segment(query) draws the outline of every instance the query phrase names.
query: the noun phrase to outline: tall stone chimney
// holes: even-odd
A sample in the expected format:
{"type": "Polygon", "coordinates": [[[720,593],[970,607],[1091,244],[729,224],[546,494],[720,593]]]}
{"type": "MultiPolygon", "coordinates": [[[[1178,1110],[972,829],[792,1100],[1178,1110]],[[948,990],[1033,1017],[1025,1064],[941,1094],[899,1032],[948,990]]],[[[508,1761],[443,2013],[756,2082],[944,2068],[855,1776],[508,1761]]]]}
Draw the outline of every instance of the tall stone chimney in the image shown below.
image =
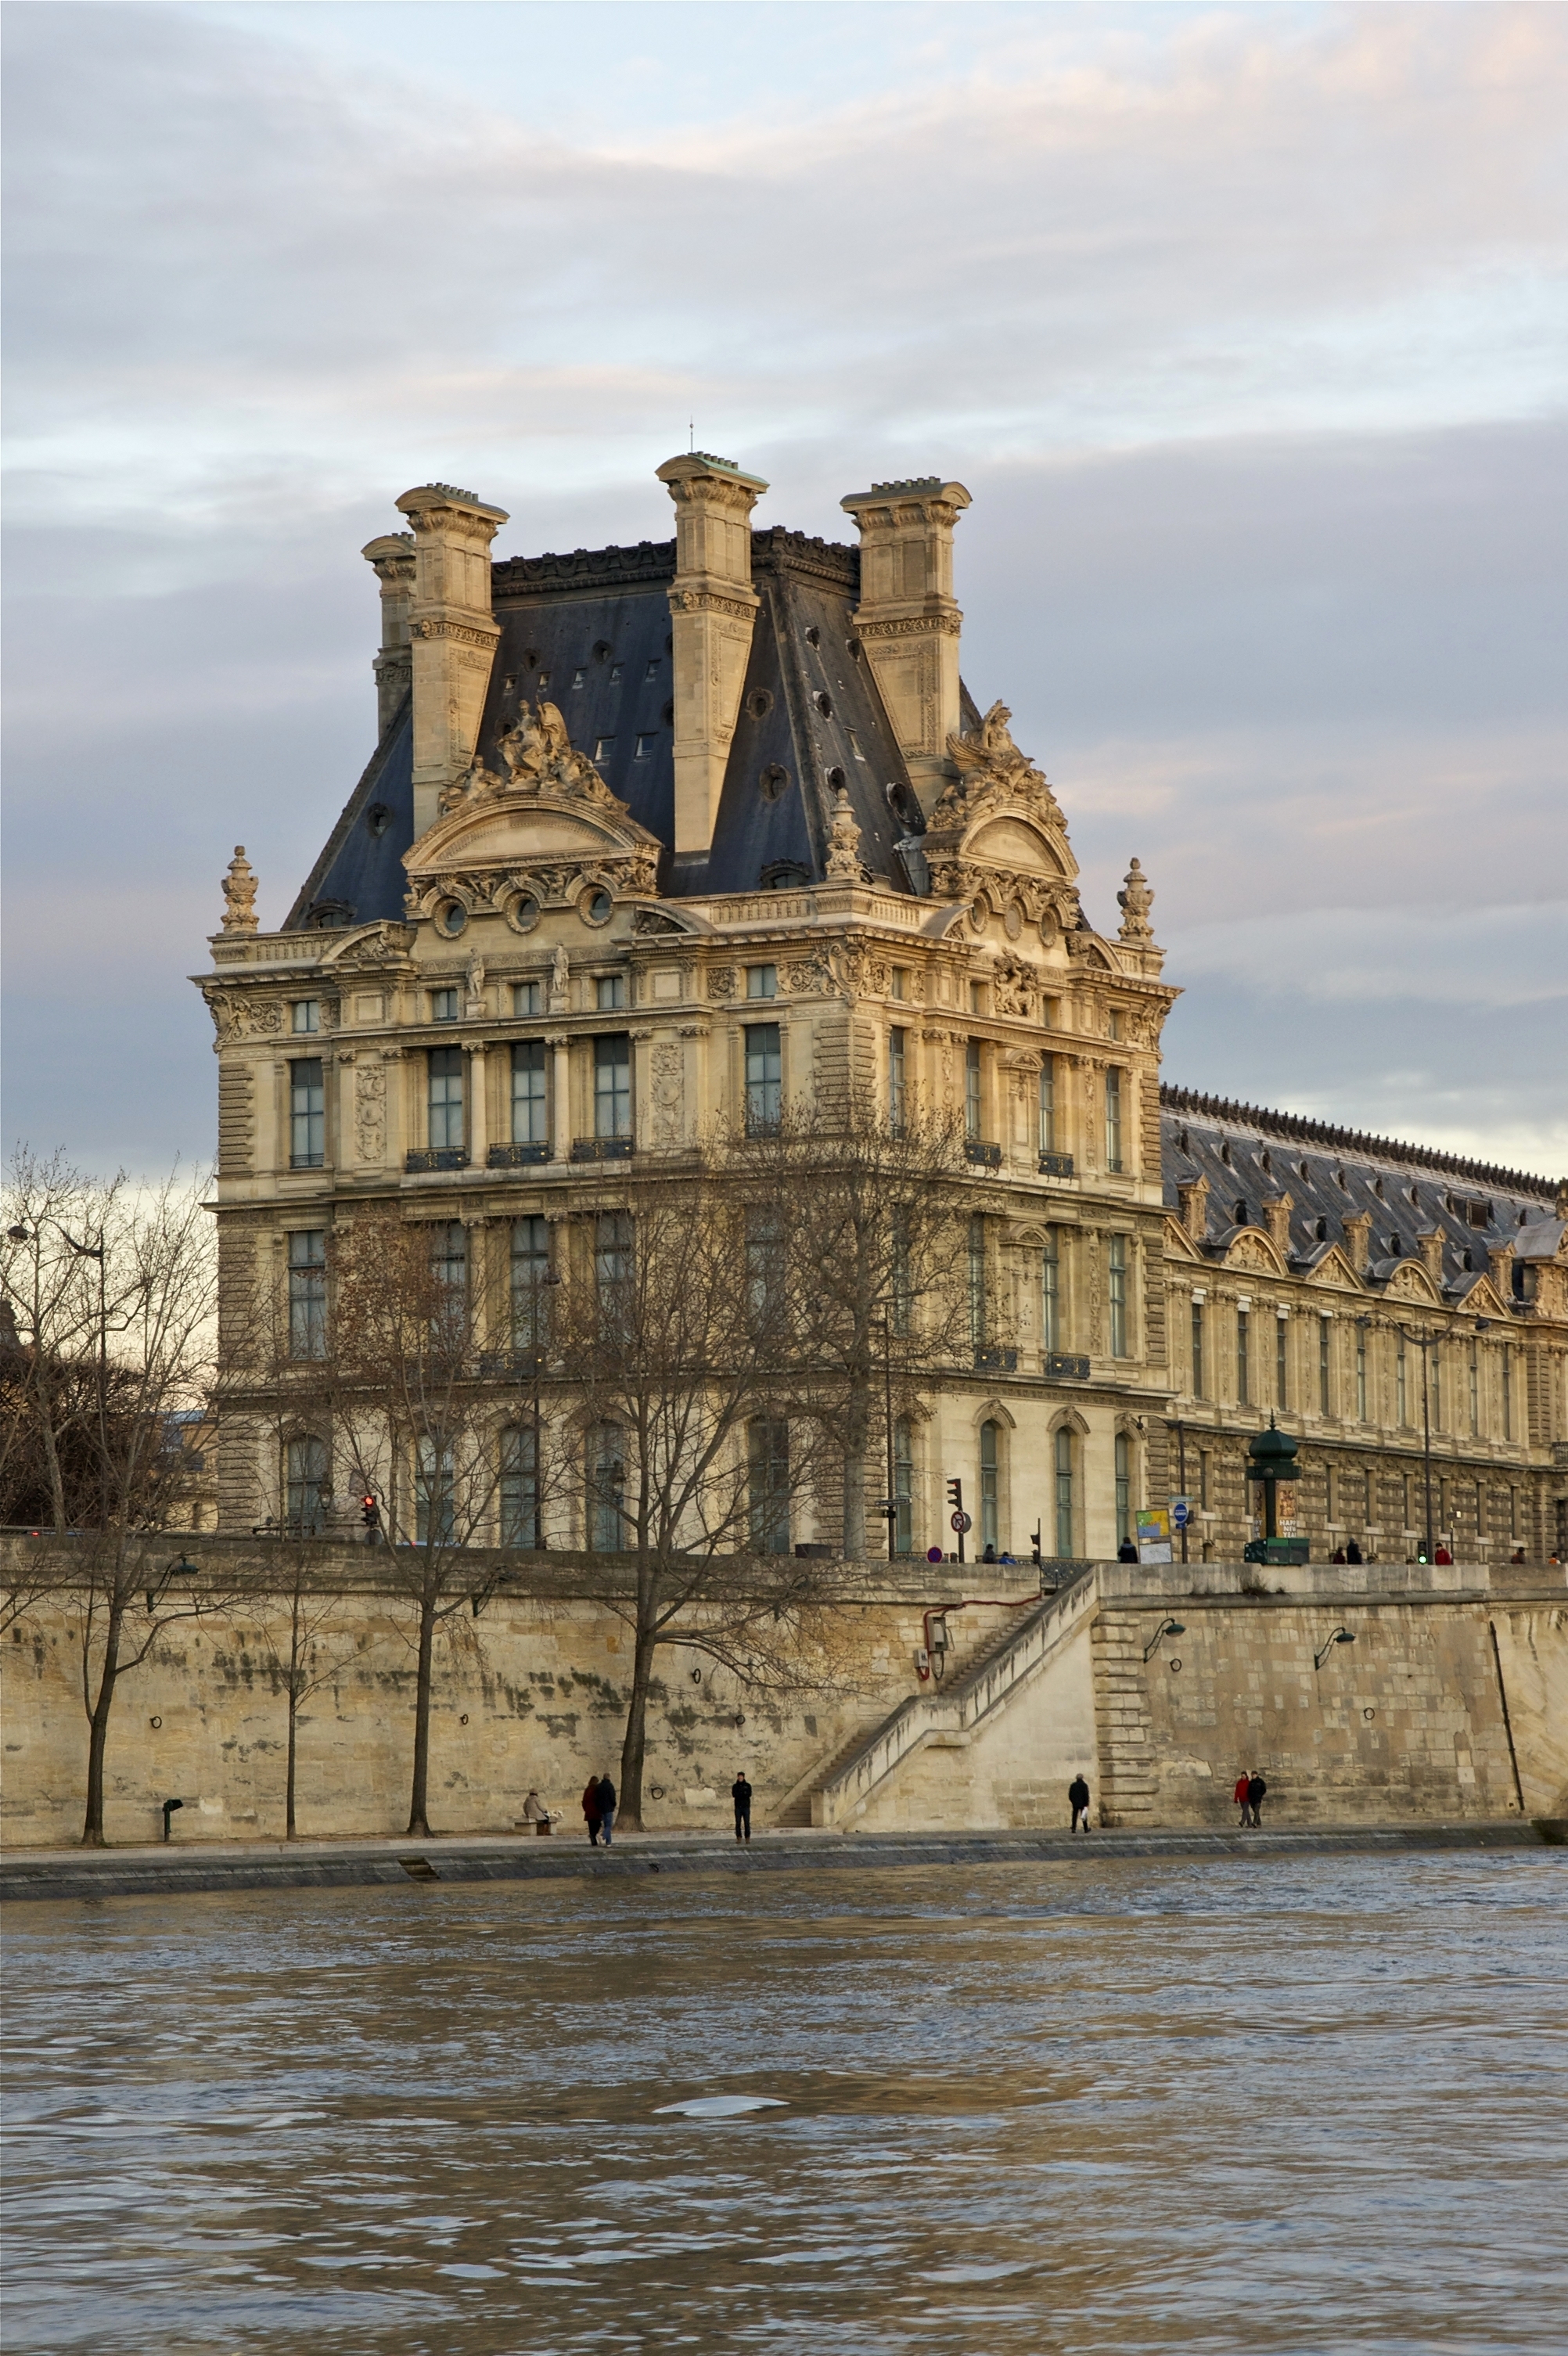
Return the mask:
{"type": "Polygon", "coordinates": [[[1199,1176],[1190,1181],[1179,1182],[1177,1187],[1180,1220],[1188,1236],[1200,1242],[1206,1239],[1208,1228],[1207,1205],[1209,1189],[1207,1178],[1199,1176]]]}
{"type": "Polygon", "coordinates": [[[1348,1215],[1343,1221],[1348,1254],[1352,1266],[1359,1274],[1364,1274],[1369,1261],[1369,1241],[1372,1221],[1370,1213],[1361,1212],[1348,1215]]]}
{"type": "Polygon", "coordinates": [[[946,751],[947,737],[960,729],[960,636],[961,615],[953,596],[952,531],[960,515],[972,502],[964,486],[931,477],[874,485],[869,492],[846,496],[840,504],[855,520],[861,542],[861,600],[854,619],[923,809],[928,814],[957,772],[946,751]]]}
{"type": "Polygon", "coordinates": [[[671,590],[674,720],[674,850],[677,858],[703,858],[709,851],[746,676],[758,599],[751,585],[751,511],[768,485],[708,453],[692,453],[671,459],[656,471],[676,507],[676,573],[671,590]]]}
{"type": "Polygon", "coordinates": [[[373,664],[378,701],[378,737],[384,734],[409,689],[412,672],[410,615],[415,576],[415,541],[413,532],[381,535],[366,545],[361,553],[372,566],[380,582],[381,615],[381,648],[373,664]]]}
{"type": "Polygon", "coordinates": [[[465,771],[473,758],[499,627],[493,619],[489,547],[507,513],[448,485],[435,484],[413,488],[395,502],[412,524],[416,562],[410,620],[413,704],[413,816],[416,839],[435,821],[440,789],[465,771]]]}

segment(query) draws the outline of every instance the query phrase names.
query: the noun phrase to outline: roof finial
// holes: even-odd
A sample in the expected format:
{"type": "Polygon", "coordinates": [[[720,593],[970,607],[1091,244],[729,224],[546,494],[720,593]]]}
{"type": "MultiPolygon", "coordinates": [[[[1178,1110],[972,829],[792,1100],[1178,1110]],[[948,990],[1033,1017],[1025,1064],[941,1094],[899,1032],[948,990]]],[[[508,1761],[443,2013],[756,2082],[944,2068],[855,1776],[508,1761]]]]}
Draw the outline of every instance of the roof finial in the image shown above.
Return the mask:
{"type": "Polygon", "coordinates": [[[222,920],[222,930],[227,933],[257,931],[258,922],[254,910],[257,880],[247,861],[243,845],[236,846],[233,858],[222,880],[225,911],[222,920]]]}
{"type": "Polygon", "coordinates": [[[858,883],[862,880],[863,867],[860,852],[862,830],[852,810],[847,787],[841,784],[835,790],[835,810],[830,831],[830,845],[825,873],[829,879],[858,883]]]}

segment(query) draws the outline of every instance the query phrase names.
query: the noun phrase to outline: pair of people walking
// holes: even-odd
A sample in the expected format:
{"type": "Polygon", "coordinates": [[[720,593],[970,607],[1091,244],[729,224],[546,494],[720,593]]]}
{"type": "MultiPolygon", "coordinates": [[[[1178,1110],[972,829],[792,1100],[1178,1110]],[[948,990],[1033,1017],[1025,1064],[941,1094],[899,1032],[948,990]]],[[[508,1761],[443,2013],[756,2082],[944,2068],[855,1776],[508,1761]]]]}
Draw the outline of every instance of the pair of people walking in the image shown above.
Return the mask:
{"type": "Polygon", "coordinates": [[[610,1778],[606,1776],[590,1777],[583,1796],[582,1805],[591,1846],[599,1846],[602,1834],[604,1847],[613,1846],[613,1826],[618,1802],[617,1789],[610,1778]]]}
{"type": "Polygon", "coordinates": [[[1240,1809],[1240,1828],[1251,1826],[1261,1828],[1260,1808],[1268,1788],[1265,1780],[1258,1771],[1254,1770],[1249,1772],[1244,1771],[1238,1778],[1233,1793],[1233,1803],[1240,1809]]]}

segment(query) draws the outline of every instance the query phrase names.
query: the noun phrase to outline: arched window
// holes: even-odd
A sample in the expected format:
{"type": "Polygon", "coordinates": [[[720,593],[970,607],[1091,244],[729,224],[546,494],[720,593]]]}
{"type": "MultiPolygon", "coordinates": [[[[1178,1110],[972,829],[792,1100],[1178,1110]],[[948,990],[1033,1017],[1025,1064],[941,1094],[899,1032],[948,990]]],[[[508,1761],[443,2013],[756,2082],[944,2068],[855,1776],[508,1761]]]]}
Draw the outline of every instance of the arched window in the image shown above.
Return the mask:
{"type": "Polygon", "coordinates": [[[587,1517],[589,1551],[620,1551],[625,1546],[625,1486],[624,1436],[619,1427],[604,1423],[590,1432],[587,1454],[587,1517]]]}
{"type": "Polygon", "coordinates": [[[323,1528],[323,1502],[329,1493],[328,1454],[326,1442],[317,1435],[306,1435],[289,1441],[286,1450],[286,1519],[291,1533],[302,1536],[319,1536],[323,1528]]]}
{"type": "Polygon", "coordinates": [[[1055,1551],[1058,1558],[1071,1558],[1074,1553],[1074,1488],[1073,1434],[1065,1425],[1057,1431],[1054,1451],[1056,1517],[1055,1551]]]}
{"type": "Polygon", "coordinates": [[[777,1556],[789,1554],[790,1545],[789,1426],[783,1419],[758,1417],[747,1426],[750,1542],[754,1552],[777,1556]]]}
{"type": "Polygon", "coordinates": [[[501,1434],[499,1541],[502,1547],[537,1548],[541,1544],[537,1432],[531,1425],[508,1427],[501,1434]]]}
{"type": "Polygon", "coordinates": [[[980,1534],[982,1546],[998,1547],[999,1426],[989,1419],[982,1427],[980,1436],[980,1534]]]}
{"type": "Polygon", "coordinates": [[[1118,1432],[1114,1443],[1114,1475],[1116,1531],[1118,1545],[1130,1542],[1133,1536],[1133,1450],[1131,1439],[1125,1432],[1118,1432]]]}
{"type": "Polygon", "coordinates": [[[906,1557],[914,1551],[913,1528],[914,1454],[912,1427],[908,1418],[898,1418],[895,1423],[893,1458],[894,1553],[906,1557]]]}

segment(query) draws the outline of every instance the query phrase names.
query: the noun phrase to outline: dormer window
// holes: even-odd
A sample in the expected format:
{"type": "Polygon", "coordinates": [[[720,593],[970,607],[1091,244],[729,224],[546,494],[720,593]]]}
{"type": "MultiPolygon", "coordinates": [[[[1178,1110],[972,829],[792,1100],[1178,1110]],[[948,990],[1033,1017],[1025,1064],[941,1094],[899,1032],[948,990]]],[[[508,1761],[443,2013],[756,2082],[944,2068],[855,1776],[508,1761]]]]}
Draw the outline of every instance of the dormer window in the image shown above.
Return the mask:
{"type": "Polygon", "coordinates": [[[659,673],[660,667],[660,658],[656,657],[649,659],[644,675],[645,682],[654,680],[659,673]]]}
{"type": "Polygon", "coordinates": [[[1235,1202],[1233,1214],[1234,1223],[1237,1226],[1245,1226],[1249,1224],[1248,1206],[1244,1200],[1235,1202]]]}
{"type": "Polygon", "coordinates": [[[1260,1155],[1260,1166],[1265,1173],[1272,1173],[1272,1160],[1269,1152],[1265,1148],[1260,1155]]]}
{"type": "Polygon", "coordinates": [[[640,761],[651,758],[658,740],[656,734],[644,733],[638,735],[636,739],[634,758],[640,761]]]}
{"type": "Polygon", "coordinates": [[[1314,1232],[1316,1241],[1324,1241],[1327,1239],[1328,1229],[1327,1221],[1323,1218],[1317,1218],[1314,1224],[1314,1232]]]}
{"type": "Polygon", "coordinates": [[[620,683],[623,676],[623,665],[617,663],[612,666],[608,675],[609,684],[614,685],[620,683]]]}
{"type": "Polygon", "coordinates": [[[596,740],[594,756],[596,762],[610,758],[613,755],[615,744],[614,734],[598,736],[596,740]]]}
{"type": "Polygon", "coordinates": [[[1402,1238],[1398,1233],[1390,1233],[1387,1238],[1387,1245],[1390,1257],[1397,1258],[1404,1257],[1402,1238]]]}
{"type": "Polygon", "coordinates": [[[586,676],[585,667],[579,667],[575,670],[571,684],[574,690],[580,689],[585,685],[586,676]]]}

